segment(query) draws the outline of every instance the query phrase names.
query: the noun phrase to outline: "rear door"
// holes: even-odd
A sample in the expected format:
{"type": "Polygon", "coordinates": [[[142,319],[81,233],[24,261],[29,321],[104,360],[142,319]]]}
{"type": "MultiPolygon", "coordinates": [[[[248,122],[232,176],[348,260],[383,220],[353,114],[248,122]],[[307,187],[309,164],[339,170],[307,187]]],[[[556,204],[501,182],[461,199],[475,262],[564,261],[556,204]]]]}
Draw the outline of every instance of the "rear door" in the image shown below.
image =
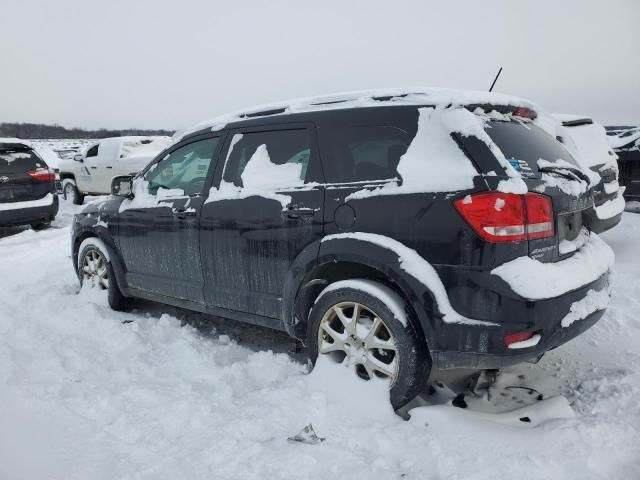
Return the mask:
{"type": "Polygon", "coordinates": [[[123,200],[118,218],[118,240],[127,272],[126,277],[128,286],[152,293],[199,303],[203,302],[203,282],[200,253],[199,219],[205,197],[204,192],[205,186],[213,173],[220,137],[212,136],[176,146],[158,161],[149,167],[143,175],[134,180],[136,193],[133,200],[123,200]]]}
{"type": "Polygon", "coordinates": [[[17,146],[15,147],[0,147],[0,203],[22,202],[40,199],[52,191],[52,183],[46,175],[39,175],[38,173],[46,171],[47,165],[33,150],[17,146]]]}
{"type": "Polygon", "coordinates": [[[233,131],[227,139],[225,162],[221,167],[215,184],[202,208],[201,223],[201,253],[205,279],[205,302],[211,306],[273,318],[279,318],[285,281],[295,258],[307,247],[323,236],[323,211],[324,189],[316,143],[314,125],[302,124],[282,127],[257,128],[233,131]]]}

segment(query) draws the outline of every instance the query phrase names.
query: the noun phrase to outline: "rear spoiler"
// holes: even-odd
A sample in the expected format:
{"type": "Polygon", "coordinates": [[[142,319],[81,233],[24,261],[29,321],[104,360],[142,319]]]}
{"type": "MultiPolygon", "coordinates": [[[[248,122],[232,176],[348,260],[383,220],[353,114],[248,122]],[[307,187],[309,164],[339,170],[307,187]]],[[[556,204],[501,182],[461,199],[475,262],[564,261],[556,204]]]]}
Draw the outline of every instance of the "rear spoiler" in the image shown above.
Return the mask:
{"type": "Polygon", "coordinates": [[[589,118],[579,118],[581,119],[576,119],[572,120],[562,121],[562,125],[565,127],[573,127],[593,124],[593,120],[589,118]]]}

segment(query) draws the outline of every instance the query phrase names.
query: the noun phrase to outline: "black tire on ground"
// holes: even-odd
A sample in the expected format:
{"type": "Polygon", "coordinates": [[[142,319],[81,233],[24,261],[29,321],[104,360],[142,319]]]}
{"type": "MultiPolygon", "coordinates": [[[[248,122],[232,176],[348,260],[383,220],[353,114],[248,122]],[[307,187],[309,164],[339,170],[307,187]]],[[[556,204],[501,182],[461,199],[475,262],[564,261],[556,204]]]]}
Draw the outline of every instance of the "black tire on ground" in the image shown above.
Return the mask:
{"type": "Polygon", "coordinates": [[[84,201],[84,195],[79,192],[74,181],[69,179],[63,181],[62,189],[63,187],[63,195],[66,200],[70,200],[76,205],[82,205],[84,201]]]}
{"type": "Polygon", "coordinates": [[[34,230],[38,231],[46,229],[50,227],[52,222],[48,221],[43,221],[41,222],[35,222],[31,224],[31,228],[34,230]]]}
{"type": "MultiPolygon", "coordinates": [[[[307,327],[307,337],[310,358],[314,366],[317,359],[319,349],[318,342],[320,324],[325,316],[335,305],[356,302],[362,305],[379,317],[394,340],[399,365],[395,381],[391,384],[390,399],[393,408],[397,410],[415,398],[423,389],[428,379],[431,369],[431,360],[426,343],[406,315],[406,326],[401,323],[394,315],[388,305],[374,295],[364,290],[348,287],[329,291],[321,295],[311,310],[307,327]]],[[[387,298],[391,297],[395,304],[395,308],[401,308],[408,312],[406,302],[389,288],[381,284],[373,284],[382,290],[387,298]]],[[[354,380],[356,374],[354,369],[354,380]]]]}
{"type": "Polygon", "coordinates": [[[102,257],[106,264],[108,285],[107,289],[98,282],[97,288],[102,288],[107,290],[108,302],[112,310],[119,311],[128,311],[131,307],[133,302],[132,298],[123,295],[119,287],[110,261],[106,260],[107,257],[103,251],[103,246],[100,241],[93,243],[90,238],[89,241],[84,241],[78,256],[78,267],[80,283],[82,284],[86,277],[82,270],[83,258],[93,250],[98,252],[102,257]]]}

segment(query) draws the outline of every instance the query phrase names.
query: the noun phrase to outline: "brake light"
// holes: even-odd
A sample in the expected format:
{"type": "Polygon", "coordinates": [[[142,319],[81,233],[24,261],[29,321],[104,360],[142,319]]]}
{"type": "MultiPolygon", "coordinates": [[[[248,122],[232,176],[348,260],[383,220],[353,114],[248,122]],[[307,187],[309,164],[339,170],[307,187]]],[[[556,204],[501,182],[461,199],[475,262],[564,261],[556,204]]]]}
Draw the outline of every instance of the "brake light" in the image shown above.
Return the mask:
{"type": "Polygon", "coordinates": [[[495,192],[481,192],[454,200],[454,205],[461,215],[478,235],[487,241],[494,242],[520,241],[531,239],[546,238],[554,235],[553,210],[550,197],[530,192],[525,195],[495,192]]]}
{"type": "Polygon", "coordinates": [[[41,168],[36,170],[30,171],[27,172],[33,180],[42,181],[51,181],[55,180],[55,171],[52,169],[41,168]]]}
{"type": "Polygon", "coordinates": [[[504,344],[506,348],[513,344],[527,340],[533,337],[534,333],[533,331],[524,331],[520,332],[513,332],[505,334],[503,338],[504,344]]]}
{"type": "Polygon", "coordinates": [[[532,110],[528,108],[522,107],[517,107],[512,111],[512,115],[533,120],[537,117],[536,113],[532,110]]]}

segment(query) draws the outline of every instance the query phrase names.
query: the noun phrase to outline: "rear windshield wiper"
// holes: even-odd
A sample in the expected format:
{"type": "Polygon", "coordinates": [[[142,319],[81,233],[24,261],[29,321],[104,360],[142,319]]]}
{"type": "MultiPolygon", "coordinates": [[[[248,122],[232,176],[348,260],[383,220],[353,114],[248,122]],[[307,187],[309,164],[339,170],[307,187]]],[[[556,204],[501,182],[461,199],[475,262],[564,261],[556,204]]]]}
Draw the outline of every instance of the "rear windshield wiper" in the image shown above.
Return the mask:
{"type": "Polygon", "coordinates": [[[572,179],[577,180],[583,180],[589,185],[592,183],[588,175],[578,168],[567,166],[560,166],[548,165],[543,167],[538,167],[538,170],[542,173],[552,173],[572,179]]]}

